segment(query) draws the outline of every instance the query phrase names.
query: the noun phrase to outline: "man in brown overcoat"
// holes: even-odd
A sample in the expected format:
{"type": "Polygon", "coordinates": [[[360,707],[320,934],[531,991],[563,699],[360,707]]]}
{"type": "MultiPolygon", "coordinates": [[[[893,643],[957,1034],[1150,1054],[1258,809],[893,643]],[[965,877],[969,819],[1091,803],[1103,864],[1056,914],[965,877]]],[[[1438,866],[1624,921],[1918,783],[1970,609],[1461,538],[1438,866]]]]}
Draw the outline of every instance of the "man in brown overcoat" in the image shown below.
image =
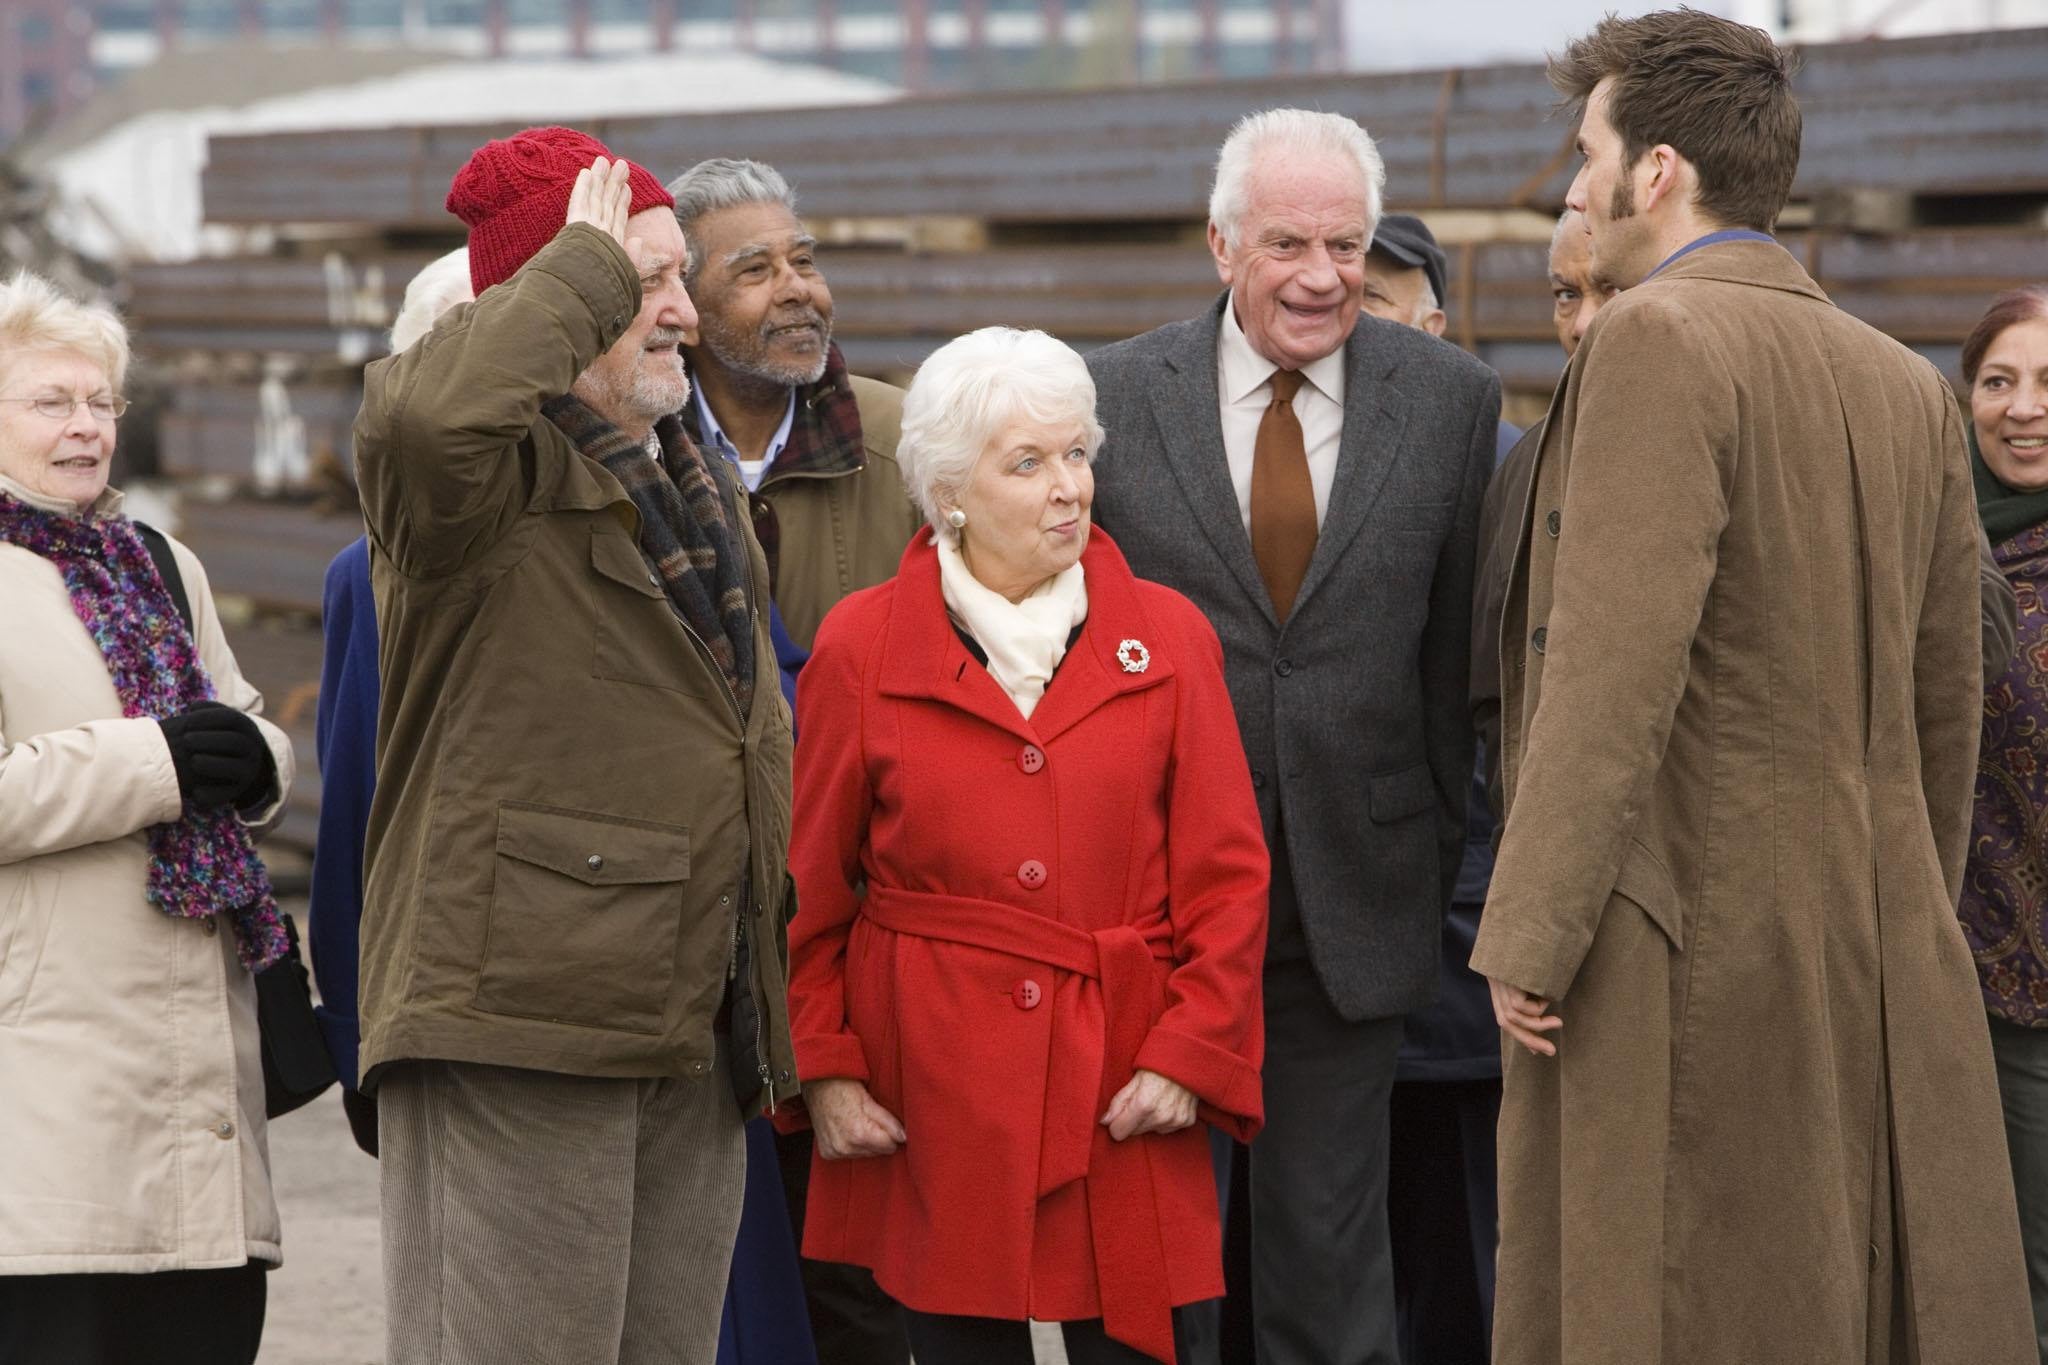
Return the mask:
{"type": "Polygon", "coordinates": [[[1981,690],[1974,506],[1956,403],[1933,367],[1837,309],[1768,235],[1796,171],[1800,124],[1785,59],[1762,33],[1685,9],[1604,23],[1553,63],[1553,81],[1582,110],[1580,171],[1567,202],[1586,217],[1596,271],[1626,290],[1595,318],[1552,405],[1525,506],[1502,631],[1506,833],[1471,966],[1488,977],[1510,1043],[1501,1133],[1502,1227],[1494,1358],[1505,1365],[1851,1365],[1861,1362],[2021,1365],[2034,1359],[2028,1301],[1987,1033],[1955,910],[1969,816],[1981,690]]]}

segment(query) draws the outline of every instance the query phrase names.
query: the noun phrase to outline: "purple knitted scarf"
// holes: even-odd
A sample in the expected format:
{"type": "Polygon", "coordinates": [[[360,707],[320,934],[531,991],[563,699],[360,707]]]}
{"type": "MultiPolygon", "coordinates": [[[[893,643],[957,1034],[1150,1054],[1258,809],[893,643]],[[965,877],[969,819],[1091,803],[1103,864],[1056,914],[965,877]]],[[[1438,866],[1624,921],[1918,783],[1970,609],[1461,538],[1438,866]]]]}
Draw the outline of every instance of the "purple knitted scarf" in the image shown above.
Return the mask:
{"type": "MultiPolygon", "coordinates": [[[[137,532],[124,516],[71,517],[36,508],[0,492],[0,539],[49,559],[60,568],[74,612],[99,646],[127,717],[165,718],[215,696],[195,645],[137,532]]],[[[289,947],[267,874],[244,827],[230,811],[198,809],[188,804],[179,820],[148,827],[148,899],[166,914],[194,918],[223,913],[230,916],[241,960],[253,973],[284,957],[289,947]]]]}

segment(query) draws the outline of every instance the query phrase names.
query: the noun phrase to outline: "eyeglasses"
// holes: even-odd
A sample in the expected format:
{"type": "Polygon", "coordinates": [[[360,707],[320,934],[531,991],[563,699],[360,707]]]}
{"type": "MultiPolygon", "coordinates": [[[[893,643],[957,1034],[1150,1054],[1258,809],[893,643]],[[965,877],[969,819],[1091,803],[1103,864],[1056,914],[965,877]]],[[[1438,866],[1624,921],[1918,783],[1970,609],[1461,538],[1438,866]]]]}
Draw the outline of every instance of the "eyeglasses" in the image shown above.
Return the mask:
{"type": "Polygon", "coordinates": [[[0,398],[0,402],[29,404],[40,416],[57,421],[67,420],[81,403],[95,419],[105,421],[116,420],[126,412],[131,403],[124,396],[100,395],[82,399],[66,395],[46,395],[32,398],[0,398]]]}

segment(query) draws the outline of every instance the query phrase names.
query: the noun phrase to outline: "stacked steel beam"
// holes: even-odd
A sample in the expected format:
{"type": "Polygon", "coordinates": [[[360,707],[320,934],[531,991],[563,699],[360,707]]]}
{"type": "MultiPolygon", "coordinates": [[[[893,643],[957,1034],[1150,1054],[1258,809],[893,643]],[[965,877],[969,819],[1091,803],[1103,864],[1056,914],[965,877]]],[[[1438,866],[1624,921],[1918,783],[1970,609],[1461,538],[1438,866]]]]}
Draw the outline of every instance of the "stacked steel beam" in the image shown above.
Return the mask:
{"type": "MultiPolygon", "coordinates": [[[[1244,112],[1286,103],[1347,113],[1375,133],[1387,162],[1389,205],[1439,214],[1452,250],[1451,337],[1493,363],[1525,401],[1546,392],[1558,372],[1539,239],[1574,170],[1569,133],[1540,67],[1532,66],[916,99],[870,106],[606,120],[591,130],[666,177],[706,155],[754,156],[777,164],[799,189],[804,213],[845,245],[826,254],[842,342],[855,368],[900,376],[958,330],[994,322],[1041,326],[1086,348],[1199,310],[1218,288],[1200,238],[1214,147],[1244,112]]],[[[164,425],[164,462],[170,473],[251,473],[262,374],[284,383],[313,468],[342,468],[363,362],[376,354],[405,279],[436,251],[460,244],[459,226],[441,207],[449,176],[477,143],[510,127],[471,126],[215,137],[203,186],[209,222],[275,230],[272,255],[140,268],[130,275],[128,308],[145,350],[185,380],[164,425]]],[[[1954,370],[1955,345],[1992,292],[2048,271],[2048,29],[1820,46],[1801,54],[1806,144],[1787,239],[1837,301],[1954,370]]]]}

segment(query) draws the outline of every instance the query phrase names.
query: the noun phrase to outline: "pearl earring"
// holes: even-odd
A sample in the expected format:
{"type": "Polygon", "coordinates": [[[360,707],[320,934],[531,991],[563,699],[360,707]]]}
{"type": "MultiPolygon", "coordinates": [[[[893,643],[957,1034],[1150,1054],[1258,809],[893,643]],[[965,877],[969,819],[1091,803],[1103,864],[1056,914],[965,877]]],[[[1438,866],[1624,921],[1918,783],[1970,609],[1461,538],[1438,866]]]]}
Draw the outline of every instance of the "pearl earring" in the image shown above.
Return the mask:
{"type": "Polygon", "coordinates": [[[956,529],[963,528],[967,522],[967,516],[963,509],[955,508],[946,512],[946,519],[949,524],[956,529]]]}

